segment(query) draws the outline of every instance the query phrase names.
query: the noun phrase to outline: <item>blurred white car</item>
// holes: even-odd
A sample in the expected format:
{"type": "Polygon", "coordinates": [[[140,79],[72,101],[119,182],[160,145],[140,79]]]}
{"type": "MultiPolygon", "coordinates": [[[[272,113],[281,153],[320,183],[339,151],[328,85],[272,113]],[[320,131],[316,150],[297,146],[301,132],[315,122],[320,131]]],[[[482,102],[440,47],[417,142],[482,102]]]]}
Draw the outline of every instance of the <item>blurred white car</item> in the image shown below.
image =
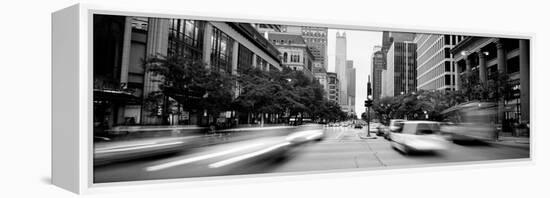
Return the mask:
{"type": "Polygon", "coordinates": [[[390,133],[391,143],[392,147],[401,151],[404,153],[419,152],[424,152],[444,150],[448,148],[448,143],[444,137],[440,135],[440,125],[438,122],[428,121],[404,121],[401,130],[391,131],[390,133]]]}
{"type": "Polygon", "coordinates": [[[390,120],[390,123],[388,127],[384,129],[384,135],[383,135],[385,139],[390,140],[391,140],[390,133],[390,132],[395,131],[400,131],[402,128],[402,123],[407,120],[400,119],[394,119],[390,120]]]}
{"type": "Polygon", "coordinates": [[[313,124],[307,124],[299,127],[292,133],[288,134],[286,138],[287,141],[294,145],[305,143],[312,141],[320,141],[324,139],[325,137],[325,131],[322,126],[323,125],[313,124]]]}

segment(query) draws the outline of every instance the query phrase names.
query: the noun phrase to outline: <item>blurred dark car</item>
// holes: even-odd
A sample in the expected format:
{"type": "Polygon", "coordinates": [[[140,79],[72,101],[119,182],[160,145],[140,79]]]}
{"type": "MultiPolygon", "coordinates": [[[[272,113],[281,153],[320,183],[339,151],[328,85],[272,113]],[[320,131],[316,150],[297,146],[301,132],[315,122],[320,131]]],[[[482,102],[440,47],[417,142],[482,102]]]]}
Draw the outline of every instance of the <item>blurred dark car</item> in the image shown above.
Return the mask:
{"type": "Polygon", "coordinates": [[[363,126],[359,124],[355,124],[354,127],[356,129],[362,129],[363,127],[363,126]]]}

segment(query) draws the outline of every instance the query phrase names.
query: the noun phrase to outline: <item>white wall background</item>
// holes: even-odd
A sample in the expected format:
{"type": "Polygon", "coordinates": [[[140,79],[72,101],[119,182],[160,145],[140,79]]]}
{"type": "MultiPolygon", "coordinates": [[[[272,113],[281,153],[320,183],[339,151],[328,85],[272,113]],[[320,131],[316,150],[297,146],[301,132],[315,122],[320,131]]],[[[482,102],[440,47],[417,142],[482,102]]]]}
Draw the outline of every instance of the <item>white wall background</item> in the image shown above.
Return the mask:
{"type": "MultiPolygon", "coordinates": [[[[536,126],[535,165],[449,168],[425,168],[412,170],[386,171],[363,173],[350,173],[325,177],[294,177],[256,182],[238,182],[238,185],[226,184],[188,188],[152,189],[146,188],[142,191],[124,191],[112,194],[101,194],[93,197],[295,197],[448,197],[548,197],[548,191],[550,139],[547,126],[543,125],[548,115],[548,81],[546,75],[550,73],[547,58],[550,33],[546,19],[550,17],[548,6],[533,0],[513,1],[489,1],[467,0],[444,2],[435,0],[395,1],[363,1],[341,0],[336,1],[256,0],[154,0],[108,0],[86,1],[81,2],[98,3],[120,7],[171,10],[188,10],[258,16],[311,19],[322,20],[327,19],[345,21],[356,25],[410,27],[462,30],[466,31],[513,32],[535,33],[532,67],[534,82],[532,86],[535,109],[532,125],[536,126]]],[[[49,184],[50,178],[51,64],[51,12],[79,2],[72,0],[35,1],[20,0],[1,2],[0,61],[0,153],[0,197],[71,197],[76,196],[49,184]]]]}

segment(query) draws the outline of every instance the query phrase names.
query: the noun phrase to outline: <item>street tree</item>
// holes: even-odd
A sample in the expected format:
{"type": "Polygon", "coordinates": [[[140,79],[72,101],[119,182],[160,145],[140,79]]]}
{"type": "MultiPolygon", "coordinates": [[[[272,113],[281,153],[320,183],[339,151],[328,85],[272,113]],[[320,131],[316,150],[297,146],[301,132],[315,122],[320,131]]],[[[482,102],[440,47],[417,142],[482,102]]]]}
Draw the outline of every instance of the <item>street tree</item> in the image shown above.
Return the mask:
{"type": "Polygon", "coordinates": [[[171,109],[183,109],[189,111],[205,111],[210,115],[217,116],[221,112],[230,110],[233,102],[234,77],[230,74],[219,70],[215,68],[208,68],[204,63],[179,56],[167,56],[157,55],[147,58],[144,62],[145,68],[155,76],[154,82],[159,83],[159,90],[149,94],[146,99],[148,108],[154,112],[154,108],[162,108],[162,115],[165,119],[168,114],[173,112],[167,112],[171,109]],[[178,104],[178,108],[169,108],[173,104],[178,104]]]}

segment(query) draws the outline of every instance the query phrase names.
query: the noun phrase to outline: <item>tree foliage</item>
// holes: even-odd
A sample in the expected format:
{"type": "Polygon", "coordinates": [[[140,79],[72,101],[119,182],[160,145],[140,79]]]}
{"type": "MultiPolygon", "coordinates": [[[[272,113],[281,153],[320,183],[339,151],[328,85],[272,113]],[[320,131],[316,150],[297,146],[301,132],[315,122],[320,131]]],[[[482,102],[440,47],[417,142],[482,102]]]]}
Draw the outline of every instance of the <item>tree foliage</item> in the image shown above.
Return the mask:
{"type": "MultiPolygon", "coordinates": [[[[344,114],[337,103],[327,101],[323,88],[316,79],[308,77],[301,71],[295,71],[285,67],[282,72],[277,70],[263,71],[258,68],[248,67],[239,67],[237,74],[230,74],[213,68],[209,68],[203,63],[176,56],[154,56],[144,61],[146,68],[156,76],[156,81],[159,85],[160,90],[149,94],[146,99],[149,109],[160,108],[169,109],[165,107],[177,104],[187,111],[196,110],[206,110],[211,113],[215,114],[220,112],[234,110],[241,113],[262,114],[276,114],[290,118],[292,116],[301,118],[308,117],[314,120],[329,120],[334,121],[342,119],[344,114]]],[[[163,111],[167,113],[176,113],[163,111]]]]}

